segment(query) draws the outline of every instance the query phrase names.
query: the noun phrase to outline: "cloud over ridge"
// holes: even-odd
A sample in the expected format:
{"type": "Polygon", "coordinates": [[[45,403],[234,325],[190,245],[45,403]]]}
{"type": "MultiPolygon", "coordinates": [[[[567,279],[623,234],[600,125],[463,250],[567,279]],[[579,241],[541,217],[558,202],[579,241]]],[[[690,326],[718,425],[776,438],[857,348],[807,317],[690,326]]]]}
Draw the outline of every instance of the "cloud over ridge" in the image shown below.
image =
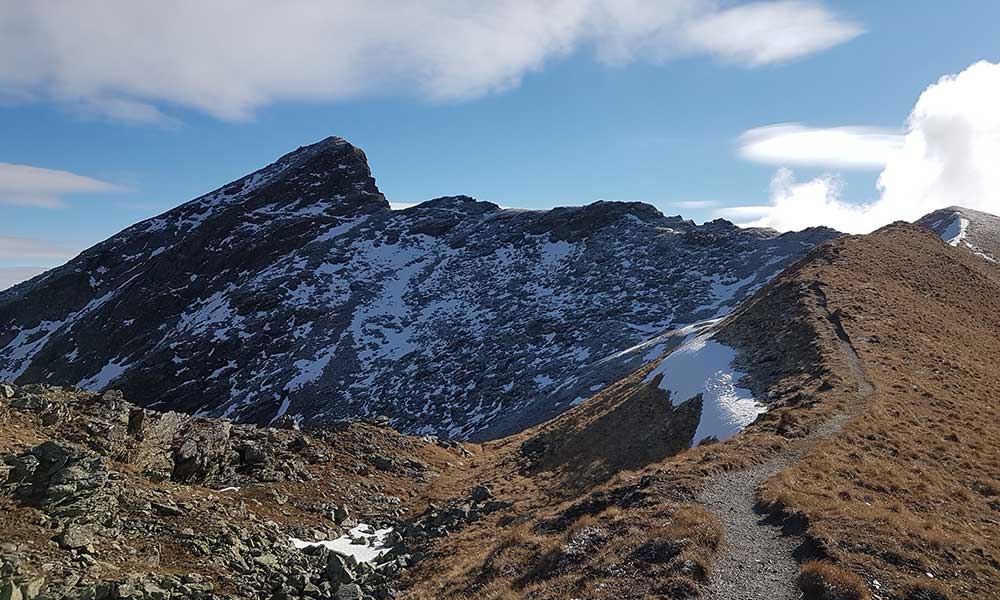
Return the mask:
{"type": "MultiPolygon", "coordinates": [[[[850,233],[865,233],[896,220],[914,220],[937,209],[954,204],[1000,215],[1000,114],[1000,65],[981,60],[957,74],[944,76],[924,90],[907,119],[906,130],[898,146],[886,154],[884,168],[877,179],[877,199],[862,203],[846,201],[842,181],[835,175],[827,175],[804,182],[796,181],[792,172],[783,166],[772,179],[771,204],[755,207],[757,218],[746,224],[788,230],[823,224],[850,233]]],[[[787,150],[766,152],[759,147],[750,152],[752,159],[780,163],[781,154],[787,150]]],[[[749,131],[751,142],[759,135],[759,129],[749,131]]],[[[802,164],[789,155],[784,164],[802,164]]],[[[839,148],[850,152],[852,144],[843,144],[839,148]]],[[[842,128],[856,135],[860,128],[842,128]]],[[[824,166],[839,166],[828,159],[824,166]]],[[[855,135],[852,143],[865,143],[855,135]]],[[[844,155],[845,164],[852,160],[849,155],[844,155]]],[[[872,157],[868,165],[878,164],[872,157]]],[[[740,152],[747,155],[746,144],[740,152]]]]}
{"type": "Polygon", "coordinates": [[[808,127],[798,123],[783,123],[750,129],[740,136],[740,155],[746,159],[765,164],[836,168],[863,170],[878,170],[884,168],[893,154],[903,148],[904,132],[885,128],[848,126],[824,128],[808,127]]]}

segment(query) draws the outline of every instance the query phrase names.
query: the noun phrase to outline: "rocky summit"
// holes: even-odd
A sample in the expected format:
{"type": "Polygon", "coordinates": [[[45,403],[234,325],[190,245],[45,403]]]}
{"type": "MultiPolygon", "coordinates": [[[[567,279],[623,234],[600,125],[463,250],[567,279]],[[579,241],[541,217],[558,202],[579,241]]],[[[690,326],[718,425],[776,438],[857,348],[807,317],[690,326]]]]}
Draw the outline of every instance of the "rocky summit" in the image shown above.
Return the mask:
{"type": "Polygon", "coordinates": [[[811,248],[838,235],[824,227],[786,235],[764,229],[741,229],[722,219],[699,225],[640,203],[606,202],[542,211],[508,209],[462,196],[440,198],[395,211],[377,188],[363,152],[342,139],[330,138],[290,153],[269,166],[159,216],[140,223],[87,250],[64,265],[0,294],[0,380],[70,385],[89,390],[119,389],[140,405],[265,425],[287,417],[315,425],[384,414],[400,431],[484,440],[515,432],[565,411],[662,353],[668,346],[643,343],[672,328],[722,316],[811,248]]]}

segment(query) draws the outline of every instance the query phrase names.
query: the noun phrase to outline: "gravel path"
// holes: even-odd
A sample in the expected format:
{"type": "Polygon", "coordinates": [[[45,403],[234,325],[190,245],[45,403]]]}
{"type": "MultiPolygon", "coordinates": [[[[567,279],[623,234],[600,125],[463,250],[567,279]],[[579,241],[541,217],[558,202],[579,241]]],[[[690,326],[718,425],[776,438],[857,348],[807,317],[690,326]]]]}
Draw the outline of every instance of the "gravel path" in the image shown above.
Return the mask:
{"type": "Polygon", "coordinates": [[[710,481],[699,498],[706,508],[720,518],[725,528],[726,549],[716,563],[710,586],[704,596],[713,600],[747,599],[760,600],[769,599],[780,600],[801,598],[794,582],[799,568],[793,557],[793,551],[799,542],[796,538],[783,535],[780,527],[763,523],[764,516],[754,510],[756,490],[763,481],[789,464],[789,457],[782,456],[767,463],[742,472],[725,474],[710,481]]]}
{"type": "MultiPolygon", "coordinates": [[[[756,511],[756,492],[760,485],[768,478],[801,459],[817,442],[838,432],[848,420],[848,415],[837,415],[768,462],[743,471],[721,474],[709,480],[697,500],[720,519],[725,529],[726,548],[716,563],[715,571],[703,596],[711,600],[799,600],[802,596],[795,583],[800,568],[793,554],[803,540],[800,536],[784,534],[780,525],[768,522],[767,516],[756,511]]],[[[863,400],[873,391],[872,386],[865,376],[861,363],[838,319],[830,318],[837,331],[839,344],[847,358],[851,373],[857,382],[859,399],[863,400]]]]}

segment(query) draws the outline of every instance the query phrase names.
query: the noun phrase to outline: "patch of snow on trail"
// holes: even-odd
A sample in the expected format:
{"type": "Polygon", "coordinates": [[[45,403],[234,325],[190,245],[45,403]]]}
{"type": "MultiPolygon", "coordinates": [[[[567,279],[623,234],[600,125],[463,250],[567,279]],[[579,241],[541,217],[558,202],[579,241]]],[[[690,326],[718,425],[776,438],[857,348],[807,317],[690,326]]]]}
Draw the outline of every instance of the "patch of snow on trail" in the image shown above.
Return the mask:
{"type": "Polygon", "coordinates": [[[290,538],[294,547],[298,549],[315,546],[323,546],[342,555],[352,557],[359,563],[367,563],[373,561],[390,549],[385,543],[388,535],[392,532],[392,528],[376,530],[372,526],[361,524],[352,529],[346,534],[334,540],[311,542],[305,541],[295,538],[290,538]]]}
{"type": "Polygon", "coordinates": [[[767,407],[756,400],[750,391],[735,385],[745,374],[732,369],[735,350],[712,339],[710,332],[690,339],[671,353],[647,377],[647,382],[660,374],[664,375],[658,387],[669,392],[670,400],[676,405],[684,402],[701,393],[703,400],[702,414],[692,442],[693,446],[708,437],[714,437],[721,441],[734,435],[755,420],[767,407]]]}

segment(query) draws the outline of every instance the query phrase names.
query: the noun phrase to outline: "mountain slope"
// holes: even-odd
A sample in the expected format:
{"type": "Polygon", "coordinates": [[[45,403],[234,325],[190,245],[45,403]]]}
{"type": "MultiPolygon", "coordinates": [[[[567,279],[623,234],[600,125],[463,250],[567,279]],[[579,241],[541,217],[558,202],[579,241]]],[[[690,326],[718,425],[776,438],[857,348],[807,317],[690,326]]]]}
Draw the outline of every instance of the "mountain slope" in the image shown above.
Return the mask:
{"type": "Polygon", "coordinates": [[[824,228],[780,235],[770,230],[740,229],[721,219],[699,226],[641,203],[599,202],[588,206],[540,211],[507,210],[466,197],[439,198],[402,211],[392,211],[375,184],[362,151],[336,137],[285,155],[274,164],[104,241],[61,267],[0,294],[0,379],[75,385],[96,391],[113,385],[144,405],[265,424],[287,415],[315,424],[382,414],[403,431],[488,439],[543,421],[634,370],[665,347],[643,343],[666,330],[723,314],[811,247],[837,234],[824,228]]]}
{"type": "MultiPolygon", "coordinates": [[[[813,265],[810,276],[822,284],[828,306],[853,344],[873,389],[865,410],[824,447],[767,484],[761,498],[807,522],[812,541],[831,559],[859,574],[882,597],[923,598],[1000,598],[1000,546],[996,533],[1000,520],[1000,462],[996,446],[1000,437],[1000,406],[993,400],[999,380],[996,365],[1000,359],[1000,276],[992,263],[943,243],[919,227],[898,222],[868,236],[846,238],[830,244],[824,260],[813,265]]],[[[977,230],[973,213],[969,233],[977,230]]]]}
{"type": "Polygon", "coordinates": [[[0,389],[0,452],[6,452],[0,472],[1,527],[19,542],[0,545],[0,590],[13,564],[17,585],[66,585],[83,593],[93,585],[169,587],[184,590],[206,588],[184,572],[210,578],[220,596],[310,597],[345,586],[329,555],[295,554],[287,538],[338,536],[345,527],[326,518],[329,501],[346,502],[380,526],[397,524],[408,559],[358,571],[367,587],[388,598],[393,588],[412,600],[617,597],[799,598],[793,579],[800,566],[806,597],[832,597],[925,600],[997,597],[1000,549],[996,537],[1000,469],[996,449],[1000,419],[991,392],[997,387],[1000,275],[992,264],[920,227],[900,222],[867,236],[844,237],[821,245],[784,270],[724,319],[655,337],[641,348],[645,356],[669,350],[554,419],[513,436],[468,448],[361,424],[304,433],[131,409],[114,392],[102,395],[36,386],[0,389]],[[710,341],[727,347],[731,386],[744,387],[769,408],[736,435],[701,446],[691,417],[724,400],[677,384],[671,356],[712,348],[710,341]],[[49,474],[35,458],[49,460],[55,451],[73,458],[72,508],[97,500],[99,510],[65,513],[65,504],[49,501],[68,488],[44,484],[49,474]],[[91,549],[67,547],[66,533],[81,525],[105,535],[91,549]],[[161,549],[157,563],[148,560],[154,546],[161,549]]]}
{"type": "Polygon", "coordinates": [[[670,437],[691,440],[689,416],[699,399],[669,396],[651,374],[671,356],[660,358],[550,422],[483,447],[506,457],[483,473],[500,497],[512,501],[512,514],[449,536],[410,578],[413,599],[622,597],[801,598],[859,598],[906,600],[1000,598],[1000,544],[995,534],[1000,518],[999,406],[993,399],[1000,356],[1000,276],[992,264],[914,224],[896,223],[869,235],[840,238],[819,246],[768,284],[712,330],[715,339],[737,350],[735,365],[748,376],[746,383],[770,408],[739,434],[723,441],[690,448],[670,437]]]}

